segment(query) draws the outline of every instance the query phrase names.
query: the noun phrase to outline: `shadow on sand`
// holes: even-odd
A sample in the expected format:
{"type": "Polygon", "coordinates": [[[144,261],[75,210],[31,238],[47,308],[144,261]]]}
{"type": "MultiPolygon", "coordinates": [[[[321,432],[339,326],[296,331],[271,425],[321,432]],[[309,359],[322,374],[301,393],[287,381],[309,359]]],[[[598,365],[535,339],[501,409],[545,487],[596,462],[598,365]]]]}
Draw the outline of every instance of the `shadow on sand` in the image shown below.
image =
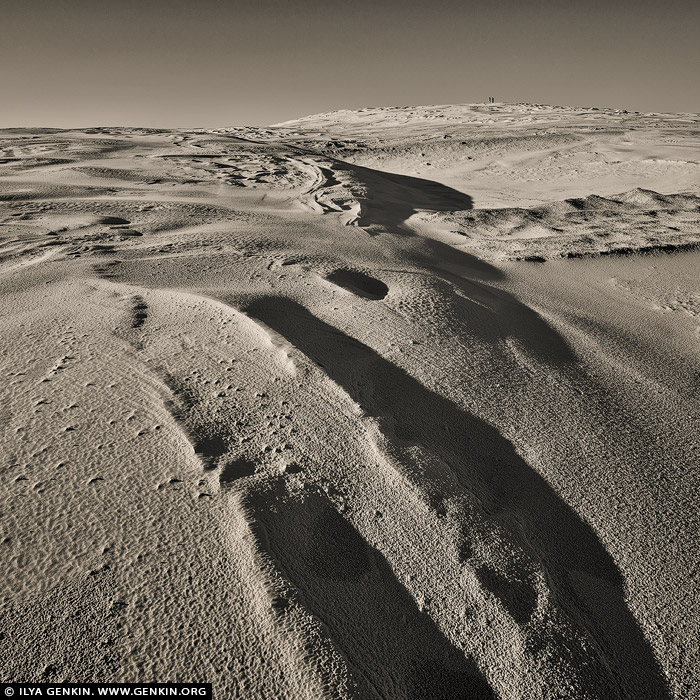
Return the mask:
{"type": "MultiPolygon", "coordinates": [[[[510,442],[493,427],[425,387],[401,369],[381,357],[374,350],[312,315],[306,308],[285,298],[269,297],[256,300],[243,310],[285,337],[332,378],[371,416],[390,419],[382,424],[393,424],[393,434],[385,436],[391,441],[417,443],[434,454],[450,467],[464,488],[478,496],[488,514],[511,523],[517,518],[518,527],[511,527],[515,540],[545,567],[556,605],[578,629],[595,639],[596,653],[571,646],[571,664],[586,674],[582,682],[591,697],[669,699],[665,680],[650,648],[625,603],[623,578],[594,532],[515,451],[510,442]]],[[[514,587],[490,570],[478,571],[479,581],[495,595],[517,623],[526,625],[534,609],[534,594],[525,587],[514,587]]]]}
{"type": "Polygon", "coordinates": [[[380,552],[369,545],[362,537],[336,510],[324,493],[289,494],[280,479],[268,492],[248,494],[245,504],[254,521],[259,546],[266,550],[285,577],[297,590],[300,603],[323,623],[334,645],[347,660],[360,697],[392,698],[412,700],[496,700],[496,696],[474,663],[446,639],[429,616],[421,611],[380,552]]]}
{"type": "Polygon", "coordinates": [[[334,170],[350,172],[353,178],[363,184],[367,191],[367,197],[362,200],[362,213],[356,224],[375,236],[378,245],[382,246],[382,236],[391,236],[386,244],[390,252],[390,257],[405,263],[410,267],[434,273],[440,279],[458,291],[455,297],[474,318],[469,333],[481,334],[482,329],[499,328],[501,337],[515,336],[525,347],[542,359],[553,364],[574,362],[574,357],[565,341],[531,308],[523,304],[510,294],[487,283],[504,279],[504,273],[496,267],[443,241],[417,234],[407,223],[411,216],[419,212],[436,213],[470,209],[474,206],[470,196],[438,182],[380,171],[337,161],[332,165],[334,170]]]}

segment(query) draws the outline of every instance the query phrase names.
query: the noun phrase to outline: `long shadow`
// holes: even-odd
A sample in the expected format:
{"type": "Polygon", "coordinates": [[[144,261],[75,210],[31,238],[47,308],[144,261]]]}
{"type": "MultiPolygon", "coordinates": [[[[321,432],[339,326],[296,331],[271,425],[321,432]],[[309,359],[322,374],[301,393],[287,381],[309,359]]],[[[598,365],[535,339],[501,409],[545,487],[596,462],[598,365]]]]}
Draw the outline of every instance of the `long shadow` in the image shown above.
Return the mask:
{"type": "MultiPolygon", "coordinates": [[[[284,336],[337,382],[369,415],[390,419],[383,423],[395,426],[388,440],[417,443],[434,454],[450,467],[464,488],[477,495],[487,512],[512,525],[513,538],[537,561],[542,561],[556,604],[576,627],[594,637],[596,652],[585,652],[571,639],[572,667],[582,669],[592,697],[670,699],[663,675],[650,648],[624,601],[623,577],[593,531],[514,450],[512,446],[496,429],[425,387],[367,346],[313,316],[305,307],[284,298],[270,297],[257,300],[243,310],[284,336]]],[[[534,609],[534,594],[526,588],[511,585],[495,572],[483,569],[478,573],[481,583],[495,595],[517,623],[526,625],[534,609]]],[[[470,549],[467,533],[464,550],[470,549]]]]}
{"type": "MultiPolygon", "coordinates": [[[[573,362],[574,357],[566,343],[534,310],[523,304],[507,292],[487,284],[504,278],[502,271],[477,257],[441,241],[417,234],[405,222],[418,211],[441,212],[471,209],[474,202],[469,195],[434,181],[375,170],[335,160],[333,170],[346,170],[368,187],[369,195],[362,201],[363,213],[358,222],[358,226],[392,235],[391,249],[393,255],[399,254],[410,266],[435,273],[437,277],[458,289],[462,293],[458,299],[473,314],[480,315],[479,308],[487,307],[496,312],[480,320],[503,329],[502,335],[517,337],[521,343],[545,360],[556,364],[573,362]]],[[[478,333],[481,326],[474,325],[472,331],[478,333]]]]}
{"type": "MultiPolygon", "coordinates": [[[[287,580],[297,589],[300,603],[325,625],[332,641],[348,662],[359,692],[358,696],[412,700],[496,700],[496,696],[474,663],[448,641],[427,614],[421,612],[380,552],[370,546],[352,526],[337,512],[326,495],[314,492],[303,497],[286,493],[283,483],[277,483],[271,492],[247,494],[246,505],[255,522],[263,525],[258,544],[266,550],[287,580]]],[[[284,609],[286,600],[277,605],[284,609]]]]}
{"type": "MultiPolygon", "coordinates": [[[[370,183],[376,182],[373,190],[383,194],[390,194],[394,196],[377,198],[377,201],[403,204],[408,209],[423,209],[431,211],[444,211],[471,210],[473,206],[473,198],[467,194],[438,182],[416,177],[404,175],[353,165],[352,169],[361,179],[370,183]]],[[[368,216],[368,221],[373,222],[372,218],[368,216]]]]}
{"type": "Polygon", "coordinates": [[[430,259],[433,264],[436,259],[443,259],[445,263],[463,267],[472,277],[487,280],[499,279],[503,276],[499,270],[478,258],[438,241],[419,236],[405,225],[406,220],[418,211],[441,212],[468,210],[473,209],[473,200],[471,196],[435,181],[377,170],[337,160],[333,162],[333,170],[349,172],[352,177],[367,187],[368,195],[361,200],[362,212],[356,223],[373,234],[372,228],[378,227],[381,232],[418,240],[422,246],[418,257],[430,259]]]}

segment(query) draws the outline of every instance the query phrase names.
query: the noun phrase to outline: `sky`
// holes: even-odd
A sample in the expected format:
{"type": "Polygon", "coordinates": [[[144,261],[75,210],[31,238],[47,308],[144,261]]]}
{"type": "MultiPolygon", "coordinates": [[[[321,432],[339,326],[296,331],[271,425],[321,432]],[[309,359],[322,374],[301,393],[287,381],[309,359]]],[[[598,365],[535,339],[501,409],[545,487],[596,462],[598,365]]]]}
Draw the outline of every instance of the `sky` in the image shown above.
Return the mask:
{"type": "Polygon", "coordinates": [[[215,127],[270,124],[310,114],[346,108],[484,102],[492,95],[497,101],[607,107],[641,111],[700,112],[700,3],[694,1],[604,0],[553,1],[385,0],[297,0],[286,2],[279,0],[23,0],[4,4],[0,18],[0,127],[25,126],[70,127],[108,125],[167,127],[215,127]]]}

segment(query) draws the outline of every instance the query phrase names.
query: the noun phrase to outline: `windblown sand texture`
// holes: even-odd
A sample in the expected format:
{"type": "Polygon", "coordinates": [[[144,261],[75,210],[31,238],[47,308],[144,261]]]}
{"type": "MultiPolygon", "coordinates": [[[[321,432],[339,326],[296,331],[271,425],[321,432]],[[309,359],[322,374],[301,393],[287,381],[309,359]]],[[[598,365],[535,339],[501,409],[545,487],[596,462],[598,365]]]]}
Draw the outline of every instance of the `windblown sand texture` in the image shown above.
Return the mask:
{"type": "Polygon", "coordinates": [[[700,296],[700,120],[698,116],[493,104],[342,111],[262,128],[170,130],[123,128],[0,131],[1,590],[0,667],[3,681],[208,681],[216,698],[385,698],[393,700],[687,699],[698,698],[698,512],[700,296]]]}

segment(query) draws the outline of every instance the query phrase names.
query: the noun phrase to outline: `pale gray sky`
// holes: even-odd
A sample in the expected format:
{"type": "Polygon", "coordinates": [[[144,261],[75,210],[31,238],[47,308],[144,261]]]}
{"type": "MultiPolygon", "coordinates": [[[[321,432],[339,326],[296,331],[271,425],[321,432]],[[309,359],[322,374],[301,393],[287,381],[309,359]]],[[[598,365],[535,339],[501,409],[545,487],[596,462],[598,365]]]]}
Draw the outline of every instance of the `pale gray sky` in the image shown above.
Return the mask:
{"type": "Polygon", "coordinates": [[[365,0],[343,2],[244,0],[170,0],[126,0],[106,3],[99,0],[22,0],[2,7],[0,53],[0,126],[83,126],[88,125],[213,126],[272,123],[320,111],[364,106],[480,102],[493,95],[499,100],[586,106],[607,106],[646,111],[700,111],[700,3],[673,0],[663,3],[620,1],[545,2],[432,0],[428,2],[365,0]]]}

